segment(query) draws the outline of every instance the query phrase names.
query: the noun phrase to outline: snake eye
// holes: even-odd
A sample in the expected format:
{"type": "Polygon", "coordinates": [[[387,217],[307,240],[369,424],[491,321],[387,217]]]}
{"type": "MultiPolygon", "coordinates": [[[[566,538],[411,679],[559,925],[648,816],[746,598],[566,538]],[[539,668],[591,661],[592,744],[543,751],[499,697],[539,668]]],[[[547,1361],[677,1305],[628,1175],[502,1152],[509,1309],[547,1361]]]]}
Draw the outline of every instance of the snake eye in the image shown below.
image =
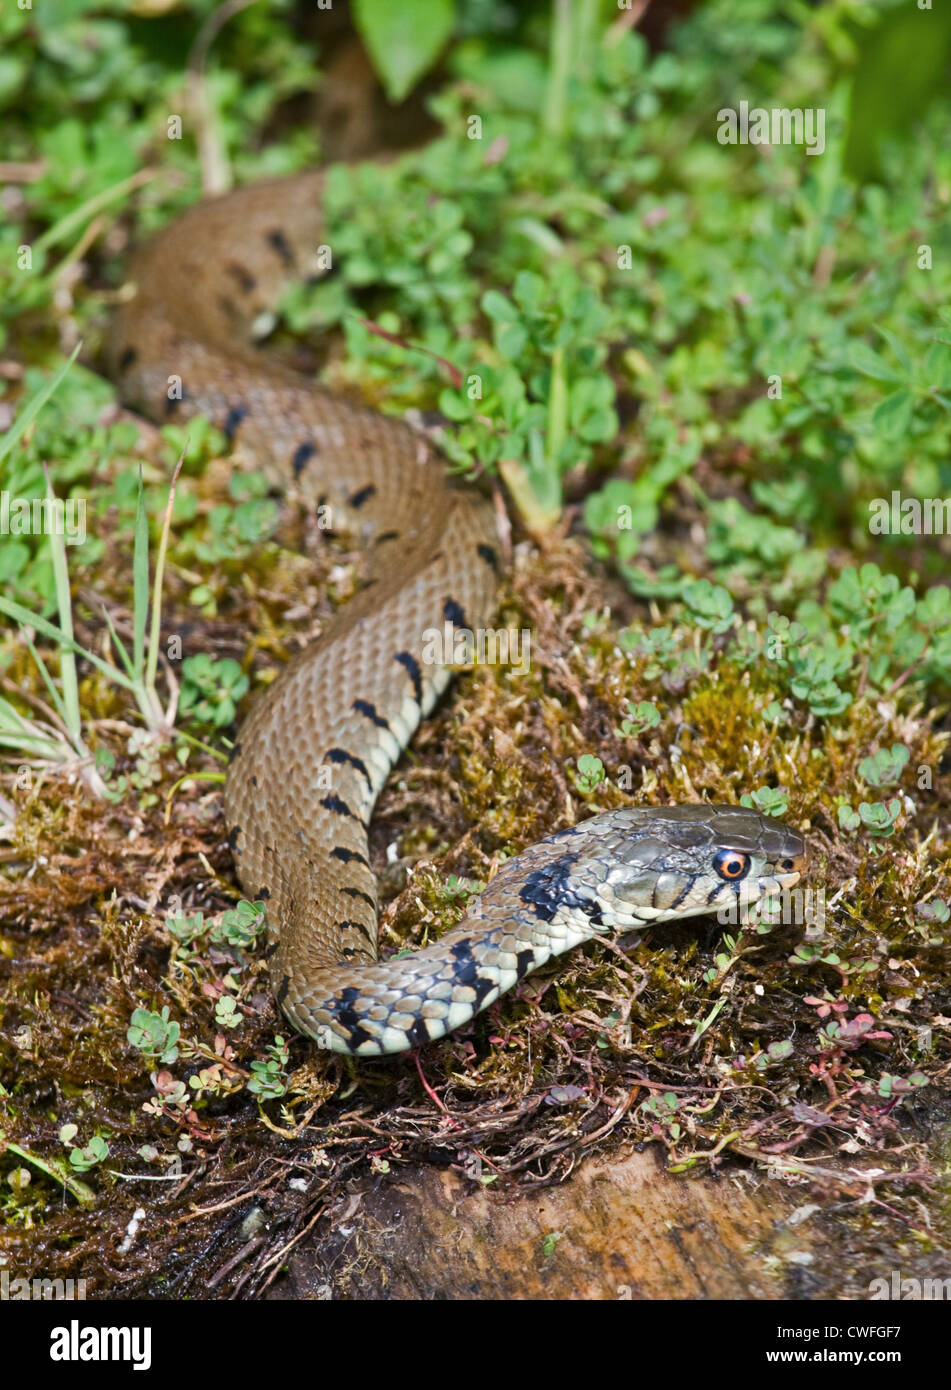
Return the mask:
{"type": "Polygon", "coordinates": [[[751,861],[748,855],[734,851],[722,850],[715,855],[713,863],[716,871],[721,878],[728,881],[736,881],[744,878],[749,871],[751,861]]]}

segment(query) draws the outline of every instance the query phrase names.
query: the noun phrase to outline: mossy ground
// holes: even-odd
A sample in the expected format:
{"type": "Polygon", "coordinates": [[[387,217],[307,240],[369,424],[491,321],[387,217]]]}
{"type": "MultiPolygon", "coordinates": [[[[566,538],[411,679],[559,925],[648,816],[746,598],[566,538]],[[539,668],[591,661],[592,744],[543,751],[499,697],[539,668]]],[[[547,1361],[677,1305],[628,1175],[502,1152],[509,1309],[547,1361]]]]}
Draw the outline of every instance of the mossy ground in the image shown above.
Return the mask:
{"type": "MultiPolygon", "coordinates": [[[[807,885],[826,889],[826,935],[814,960],[797,957],[801,926],[741,933],[704,920],[653,929],[639,944],[593,943],[533,976],[458,1034],[416,1056],[368,1064],[317,1054],[304,1039],[291,1040],[283,1097],[257,1100],[246,1089],[252,1065],[285,1029],[270,995],[263,957],[206,931],[238,895],[215,783],[187,782],[170,746],[160,757],[147,808],[134,796],[103,804],[61,776],[9,791],[16,808],[2,892],[2,1130],[20,1152],[62,1164],[96,1194],[91,1204],[78,1203],[55,1177],[9,1151],[3,1161],[4,1253],[16,1270],[85,1275],[96,1293],[254,1294],[274,1276],[288,1245],[366,1175],[397,1174],[409,1162],[449,1164],[492,1184],[557,1182],[584,1151],[647,1141],[665,1146],[670,1167],[693,1175],[740,1154],[848,1214],[852,1268],[870,1237],[932,1251],[945,1243],[946,1153],[938,1138],[951,1059],[948,932],[916,914],[914,905],[948,889],[948,783],[939,770],[948,740],[934,711],[859,698],[833,725],[796,711],[780,736],[762,713],[778,695],[766,662],[745,668],[724,655],[699,676],[654,670],[620,638],[631,619],[649,629],[654,620],[571,538],[517,543],[500,621],[533,632],[530,671],[488,666],[463,675],[390,780],[372,824],[372,858],[387,897],[381,937],[384,952],[423,946],[458,919],[473,881],[485,881],[503,859],[569,822],[628,801],[731,800],[761,784],[788,788],[788,820],[806,830],[812,852],[807,885]],[[840,829],[830,806],[867,749],[902,741],[912,751],[901,789],[910,799],[897,833],[880,845],[859,844],[840,829]],[[176,1060],[165,1067],[128,1043],[132,1011],[165,1008],[181,1028],[176,1060]],[[630,702],[651,700],[661,721],[635,738],[619,732],[630,702]],[[169,907],[205,915],[205,931],[186,945],[168,929],[169,907]],[[106,1140],[108,1157],[84,1170],[69,1169],[68,1152],[95,1134],[106,1140]],[[215,1002],[227,993],[244,1016],[238,1027],[215,1023],[215,1002]],[[591,788],[576,765],[595,751],[606,775],[591,788]],[[136,1209],[144,1210],[133,1259],[119,1252],[136,1209]],[[936,770],[931,791],[917,789],[918,766],[936,770]],[[902,1090],[903,1079],[923,1071],[929,1084],[902,1090]],[[851,1026],[830,1039],[828,1020],[851,1026]]],[[[315,628],[303,605],[319,575],[332,571],[343,594],[354,577],[347,540],[318,537],[314,564],[275,546],[201,627],[203,649],[245,655],[260,679],[315,628]]],[[[123,771],[135,772],[113,699],[92,675],[84,692],[123,771]]],[[[185,619],[184,586],[172,576],[168,628],[185,619]]],[[[203,508],[215,504],[214,469],[201,484],[203,508]]],[[[293,517],[278,536],[301,542],[293,517]]],[[[218,767],[200,752],[188,770],[218,767]]]]}

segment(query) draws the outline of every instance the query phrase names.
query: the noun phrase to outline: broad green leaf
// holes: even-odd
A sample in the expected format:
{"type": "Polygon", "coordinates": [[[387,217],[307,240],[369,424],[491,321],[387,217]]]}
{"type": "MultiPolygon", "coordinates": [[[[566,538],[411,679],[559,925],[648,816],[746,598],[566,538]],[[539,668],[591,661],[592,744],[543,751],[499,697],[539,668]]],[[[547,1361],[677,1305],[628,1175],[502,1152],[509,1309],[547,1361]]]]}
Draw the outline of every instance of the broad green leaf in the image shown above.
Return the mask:
{"type": "Polygon", "coordinates": [[[922,385],[928,388],[947,388],[951,383],[951,346],[943,342],[934,342],[930,348],[925,358],[922,385]]]}
{"type": "Polygon", "coordinates": [[[496,321],[505,322],[516,322],[518,318],[518,311],[509,299],[498,291],[489,289],[483,296],[481,302],[483,310],[488,317],[496,321]]]}
{"type": "Polygon", "coordinates": [[[893,332],[878,326],[877,331],[891,347],[897,358],[906,376],[910,376],[912,368],[909,356],[901,340],[893,332]]]}
{"type": "Polygon", "coordinates": [[[852,345],[849,355],[851,365],[865,375],[884,381],[897,382],[902,380],[901,375],[892,368],[882,357],[866,344],[860,341],[852,345]]]}
{"type": "Polygon", "coordinates": [[[914,398],[911,392],[903,388],[890,394],[879,404],[872,417],[875,428],[888,438],[893,439],[907,433],[911,423],[914,398]]]}
{"type": "Polygon", "coordinates": [[[451,34],[454,22],[454,8],[452,0],[364,0],[354,0],[353,11],[355,23],[376,71],[382,79],[388,98],[393,102],[402,101],[412,89],[419,77],[433,65],[451,34]]]}

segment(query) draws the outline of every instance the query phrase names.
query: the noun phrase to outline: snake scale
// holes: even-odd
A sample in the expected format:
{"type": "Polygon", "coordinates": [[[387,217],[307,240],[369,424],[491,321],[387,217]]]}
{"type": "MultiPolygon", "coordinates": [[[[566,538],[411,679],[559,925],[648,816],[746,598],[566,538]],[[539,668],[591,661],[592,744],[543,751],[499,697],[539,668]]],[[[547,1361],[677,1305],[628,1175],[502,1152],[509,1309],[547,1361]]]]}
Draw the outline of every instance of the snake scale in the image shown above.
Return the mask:
{"type": "Polygon", "coordinates": [[[328,393],[254,348],[254,336],[290,277],[311,275],[316,247],[331,240],[321,214],[322,174],[315,172],[254,185],[194,206],[144,247],[132,263],[128,294],[114,320],[108,362],[125,400],[160,422],[205,413],[278,490],[310,507],[330,504],[335,524],[361,533],[371,557],[368,581],[317,641],[289,663],[242,724],[223,799],[240,882],[251,898],[266,900],[272,986],[288,1018],[322,1048],[362,1055],[392,1054],[434,1040],[465,1023],[545,961],[598,934],[701,914],[796,883],[805,851],[802,837],[781,822],[740,807],[701,805],[622,809],[603,814],[537,843],[502,867],[456,928],[424,950],[382,963],[377,956],[377,888],[368,857],[367,825],[377,796],[394,763],[449,681],[449,669],[423,661],[423,633],[428,629],[484,627],[494,615],[500,565],[493,513],[477,492],[453,486],[430,444],[407,424],[328,393]]]}

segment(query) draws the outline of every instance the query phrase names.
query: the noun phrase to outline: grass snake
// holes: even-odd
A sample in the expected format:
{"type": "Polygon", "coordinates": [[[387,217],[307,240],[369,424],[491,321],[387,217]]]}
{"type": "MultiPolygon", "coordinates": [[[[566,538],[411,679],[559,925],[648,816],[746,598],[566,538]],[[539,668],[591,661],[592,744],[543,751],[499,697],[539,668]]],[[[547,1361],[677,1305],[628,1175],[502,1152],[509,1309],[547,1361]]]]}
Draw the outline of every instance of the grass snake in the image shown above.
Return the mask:
{"type": "Polygon", "coordinates": [[[325,391],[253,347],[289,279],[315,274],[317,248],[328,240],[321,213],[322,174],[315,172],[254,185],[192,207],[138,252],[110,337],[108,359],[124,400],[160,422],[203,413],[286,495],[311,507],[330,505],[335,524],[361,532],[371,557],[368,580],[317,641],[288,664],[243,722],[225,785],[224,805],[240,882],[251,898],[266,900],[272,986],[288,1018],[322,1048],[368,1056],[391,1054],[434,1040],[459,1027],[547,960],[594,936],[705,913],[796,883],[804,858],[804,839],[781,822],[741,807],[698,804],[613,810],[551,836],[504,864],[455,929],[417,953],[382,962],[377,958],[377,887],[368,856],[367,826],[377,795],[395,762],[448,683],[450,670],[422,659],[425,630],[485,627],[494,616],[500,561],[492,510],[479,494],[451,483],[431,445],[408,425],[325,391]]]}

